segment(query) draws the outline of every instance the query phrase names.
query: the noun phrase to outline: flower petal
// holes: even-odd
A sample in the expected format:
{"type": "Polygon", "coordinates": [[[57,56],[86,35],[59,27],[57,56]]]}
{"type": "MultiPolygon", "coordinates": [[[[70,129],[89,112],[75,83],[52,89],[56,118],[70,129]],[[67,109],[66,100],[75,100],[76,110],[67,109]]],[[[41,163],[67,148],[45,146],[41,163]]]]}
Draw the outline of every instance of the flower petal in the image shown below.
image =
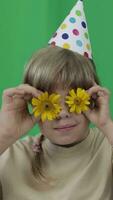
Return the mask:
{"type": "Polygon", "coordinates": [[[75,104],[70,108],[70,112],[75,112],[75,104]]]}
{"type": "Polygon", "coordinates": [[[75,112],[79,114],[81,113],[81,111],[80,107],[76,106],[75,112]]]}
{"type": "Polygon", "coordinates": [[[47,115],[46,112],[42,113],[41,116],[42,122],[43,122],[47,119],[47,115]]]}
{"type": "Polygon", "coordinates": [[[69,92],[69,93],[74,99],[76,97],[76,93],[75,93],[74,89],[71,89],[69,92]]]}
{"type": "Polygon", "coordinates": [[[57,94],[53,94],[55,93],[51,94],[49,97],[49,100],[53,102],[52,103],[58,102],[60,100],[61,96],[62,95],[57,94]]]}
{"type": "Polygon", "coordinates": [[[37,109],[34,113],[34,116],[37,117],[40,115],[40,111],[39,113],[37,109]]]}
{"type": "Polygon", "coordinates": [[[53,116],[51,112],[48,112],[47,115],[48,120],[53,120],[53,116]]]}
{"type": "Polygon", "coordinates": [[[32,101],[31,102],[33,106],[35,106],[39,104],[41,102],[36,98],[32,98],[32,101]]]}

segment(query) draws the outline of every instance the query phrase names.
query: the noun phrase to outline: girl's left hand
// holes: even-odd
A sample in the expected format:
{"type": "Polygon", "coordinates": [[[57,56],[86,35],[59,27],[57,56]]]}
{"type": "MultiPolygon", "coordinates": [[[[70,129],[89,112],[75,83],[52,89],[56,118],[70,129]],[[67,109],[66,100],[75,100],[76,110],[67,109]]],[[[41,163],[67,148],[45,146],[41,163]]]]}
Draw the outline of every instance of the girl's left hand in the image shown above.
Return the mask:
{"type": "Polygon", "coordinates": [[[103,128],[107,123],[112,121],[111,118],[109,108],[109,101],[110,93],[108,89],[100,86],[96,84],[88,90],[87,91],[93,99],[94,96],[95,98],[96,106],[94,108],[87,110],[89,111],[84,112],[84,113],[88,119],[98,127],[98,128],[103,129],[103,128]]]}

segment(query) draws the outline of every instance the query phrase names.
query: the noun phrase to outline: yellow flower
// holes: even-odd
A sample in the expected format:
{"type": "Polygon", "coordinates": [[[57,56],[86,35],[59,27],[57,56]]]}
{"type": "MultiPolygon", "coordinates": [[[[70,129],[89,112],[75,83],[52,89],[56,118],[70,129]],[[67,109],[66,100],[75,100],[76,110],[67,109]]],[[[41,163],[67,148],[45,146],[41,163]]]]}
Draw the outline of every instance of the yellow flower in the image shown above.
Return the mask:
{"type": "Polygon", "coordinates": [[[81,88],[77,88],[76,94],[73,88],[71,91],[70,89],[69,93],[70,95],[66,97],[67,100],[65,101],[68,105],[70,109],[70,112],[81,113],[83,111],[87,111],[89,108],[88,104],[89,105],[90,103],[90,96],[85,90],[81,88]]]}
{"type": "Polygon", "coordinates": [[[61,107],[59,102],[60,98],[60,95],[58,94],[52,93],[54,94],[49,95],[48,92],[46,92],[44,93],[38,97],[37,98],[33,98],[32,100],[32,104],[34,107],[33,112],[35,117],[36,117],[40,116],[42,121],[44,122],[46,120],[51,120],[55,119],[61,110],[61,107]]]}

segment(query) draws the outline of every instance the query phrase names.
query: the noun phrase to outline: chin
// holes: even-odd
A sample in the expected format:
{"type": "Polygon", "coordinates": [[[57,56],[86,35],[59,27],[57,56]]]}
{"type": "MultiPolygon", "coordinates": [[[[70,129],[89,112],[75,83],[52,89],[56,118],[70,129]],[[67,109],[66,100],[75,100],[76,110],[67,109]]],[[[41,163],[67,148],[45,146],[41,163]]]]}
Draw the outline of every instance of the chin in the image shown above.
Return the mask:
{"type": "Polygon", "coordinates": [[[80,137],[78,137],[70,138],[69,135],[67,136],[53,139],[55,140],[52,142],[58,145],[63,145],[61,146],[66,145],[70,145],[76,143],[77,143],[83,140],[83,137],[78,136],[80,137]]]}

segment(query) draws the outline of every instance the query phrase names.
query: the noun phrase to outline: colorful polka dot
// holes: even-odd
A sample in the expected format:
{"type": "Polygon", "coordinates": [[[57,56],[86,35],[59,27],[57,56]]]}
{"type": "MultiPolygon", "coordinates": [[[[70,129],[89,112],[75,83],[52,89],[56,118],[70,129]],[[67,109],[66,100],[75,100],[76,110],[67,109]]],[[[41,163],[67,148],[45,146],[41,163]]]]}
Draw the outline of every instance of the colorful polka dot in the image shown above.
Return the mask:
{"type": "Polygon", "coordinates": [[[81,23],[83,28],[86,28],[86,24],[83,20],[82,23],[81,23]]]}
{"type": "Polygon", "coordinates": [[[82,14],[80,10],[76,10],[76,14],[77,16],[81,16],[82,14]]]}
{"type": "Polygon", "coordinates": [[[75,23],[76,21],[77,20],[73,17],[72,17],[68,20],[72,23],[75,23]]]}
{"type": "Polygon", "coordinates": [[[82,41],[81,40],[77,40],[76,42],[77,46],[82,47],[83,45],[82,41]]]}
{"type": "Polygon", "coordinates": [[[52,46],[56,46],[56,42],[54,41],[52,42],[51,43],[52,46]]]}
{"type": "Polygon", "coordinates": [[[62,31],[63,30],[67,28],[67,24],[62,24],[61,27],[62,31]]]}
{"type": "Polygon", "coordinates": [[[77,0],[77,3],[74,8],[65,19],[60,26],[56,32],[53,36],[49,43],[50,44],[53,46],[59,46],[65,49],[69,49],[75,52],[77,52],[86,57],[91,58],[92,58],[91,51],[91,46],[89,38],[89,36],[87,28],[87,24],[86,20],[84,16],[84,11],[82,3],[83,3],[83,0],[77,0]]]}
{"type": "Polygon", "coordinates": [[[73,29],[73,31],[72,31],[74,35],[78,36],[79,35],[79,31],[77,29],[73,29]]]}
{"type": "Polygon", "coordinates": [[[54,39],[57,35],[57,31],[56,33],[54,33],[53,37],[54,39]]]}
{"type": "Polygon", "coordinates": [[[69,43],[64,43],[63,46],[63,48],[68,49],[72,48],[71,47],[69,43]]]}
{"type": "Polygon", "coordinates": [[[89,51],[91,49],[90,44],[87,44],[86,47],[89,51]]]}
{"type": "Polygon", "coordinates": [[[70,36],[66,33],[65,32],[62,36],[63,39],[68,39],[69,37],[70,36]]]}
{"type": "Polygon", "coordinates": [[[84,52],[84,56],[89,58],[89,54],[86,52],[84,52]]]}
{"type": "Polygon", "coordinates": [[[89,37],[87,32],[85,32],[84,35],[87,40],[89,37]]]}

